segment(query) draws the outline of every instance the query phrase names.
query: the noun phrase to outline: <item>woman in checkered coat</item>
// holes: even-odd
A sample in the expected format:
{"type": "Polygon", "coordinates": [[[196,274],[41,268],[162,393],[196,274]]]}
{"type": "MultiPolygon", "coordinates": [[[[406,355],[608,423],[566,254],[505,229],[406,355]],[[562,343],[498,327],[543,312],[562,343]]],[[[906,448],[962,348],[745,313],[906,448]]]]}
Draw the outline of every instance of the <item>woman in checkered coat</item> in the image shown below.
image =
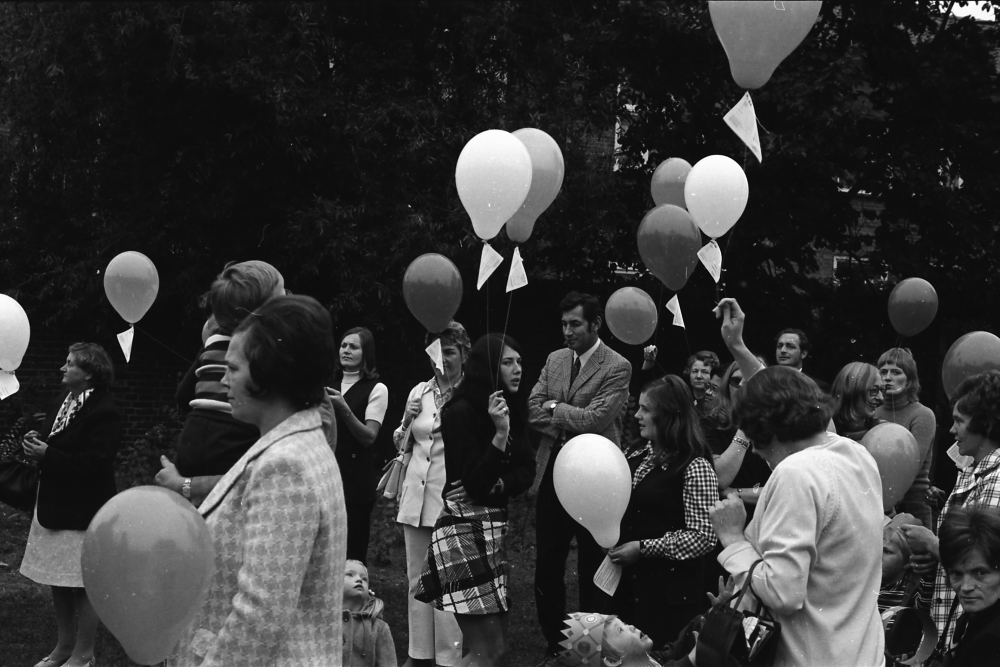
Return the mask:
{"type": "Polygon", "coordinates": [[[507,596],[508,563],[505,546],[508,498],[528,490],[535,476],[535,460],[526,433],[527,411],[525,392],[519,392],[521,377],[521,357],[519,344],[507,336],[487,334],[473,346],[466,365],[465,379],[445,407],[442,419],[442,434],[445,448],[446,482],[443,493],[445,506],[435,525],[417,599],[456,615],[468,653],[461,665],[487,666],[496,664],[505,652],[504,631],[509,604],[507,596]]]}

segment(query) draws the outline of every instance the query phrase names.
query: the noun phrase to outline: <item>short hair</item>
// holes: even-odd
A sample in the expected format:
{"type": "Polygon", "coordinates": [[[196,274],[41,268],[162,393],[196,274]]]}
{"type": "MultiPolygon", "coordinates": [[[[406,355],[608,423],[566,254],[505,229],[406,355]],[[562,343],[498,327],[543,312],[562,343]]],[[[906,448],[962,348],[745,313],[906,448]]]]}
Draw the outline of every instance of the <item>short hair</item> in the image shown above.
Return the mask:
{"type": "Polygon", "coordinates": [[[442,331],[438,332],[428,332],[425,336],[425,346],[429,345],[435,340],[440,339],[442,345],[451,344],[455,345],[463,353],[463,357],[467,358],[471,349],[471,342],[464,326],[452,319],[442,331]]]}
{"type": "MultiPolygon", "coordinates": [[[[340,338],[340,344],[343,344],[344,339],[349,335],[358,334],[361,344],[362,358],[361,377],[367,379],[376,379],[380,376],[377,371],[376,360],[376,351],[374,337],[371,331],[364,327],[355,327],[346,331],[340,338]]],[[[335,354],[335,364],[338,374],[343,372],[339,354],[335,354]]]]}
{"type": "Polygon", "coordinates": [[[593,323],[599,318],[603,319],[603,308],[598,298],[590,294],[574,291],[570,291],[559,303],[560,313],[566,313],[581,305],[584,319],[589,323],[593,323]]]}
{"type": "Polygon", "coordinates": [[[249,390],[252,396],[260,396],[270,393],[288,400],[299,410],[317,405],[323,400],[325,381],[333,374],[335,353],[331,318],[327,310],[314,299],[306,296],[281,296],[268,301],[237,326],[233,334],[244,333],[243,352],[249,364],[250,376],[256,386],[249,390]]]}
{"type": "Polygon", "coordinates": [[[807,335],[803,330],[796,328],[787,328],[780,331],[776,336],[774,340],[775,347],[783,334],[793,334],[798,337],[800,350],[807,353],[811,351],[811,344],[807,335]]]}
{"type": "Polygon", "coordinates": [[[996,569],[1000,569],[1000,512],[997,508],[975,505],[952,508],[945,516],[938,532],[940,559],[946,573],[974,551],[978,551],[989,565],[996,569]]]}
{"type": "Polygon", "coordinates": [[[833,418],[836,425],[855,423],[870,416],[866,409],[867,393],[872,384],[880,381],[881,377],[878,368],[865,362],[851,362],[844,366],[838,373],[833,383],[830,393],[834,400],[834,411],[833,418]]]}
{"type": "Polygon", "coordinates": [[[953,398],[953,406],[964,415],[969,416],[968,431],[985,437],[994,443],[1000,443],[1000,371],[989,370],[966,379],[958,387],[953,398]]]}
{"type": "Polygon", "coordinates": [[[685,378],[689,376],[694,363],[698,361],[708,365],[710,370],[710,376],[718,375],[720,370],[721,364],[719,357],[715,352],[708,350],[702,350],[691,355],[687,360],[684,371],[685,378]]]}
{"type": "Polygon", "coordinates": [[[262,261],[254,260],[244,262],[227,264],[211,286],[209,297],[211,308],[221,332],[230,335],[241,321],[271,298],[282,279],[280,272],[270,264],[262,261]]]}
{"type": "Polygon", "coordinates": [[[749,379],[744,381],[734,401],[733,418],[739,428],[743,430],[758,449],[766,448],[774,439],[783,443],[795,442],[825,431],[832,414],[832,399],[821,390],[812,379],[795,369],[783,366],[774,366],[760,370],[749,379]]]}
{"type": "Polygon", "coordinates": [[[78,342],[69,346],[68,352],[76,357],[76,363],[82,370],[91,375],[89,386],[96,388],[109,388],[114,382],[114,367],[110,357],[103,347],[94,343],[78,342]]]}
{"type": "Polygon", "coordinates": [[[886,364],[893,364],[900,368],[907,377],[907,388],[906,395],[911,401],[916,402],[918,398],[920,387],[917,365],[909,348],[900,348],[896,347],[888,350],[879,357],[877,365],[879,369],[886,364]]]}
{"type": "Polygon", "coordinates": [[[682,472],[697,456],[712,460],[710,451],[701,429],[699,417],[693,405],[693,396],[690,389],[684,380],[675,375],[668,375],[651,382],[643,388],[642,393],[646,394],[651,403],[652,420],[655,427],[653,442],[654,455],[661,461],[669,461],[668,471],[675,473],[682,472]]]}
{"type": "Polygon", "coordinates": [[[356,566],[359,566],[365,569],[366,573],[368,570],[367,565],[363,562],[359,560],[355,559],[347,559],[345,562],[345,572],[347,567],[353,564],[356,566]]]}

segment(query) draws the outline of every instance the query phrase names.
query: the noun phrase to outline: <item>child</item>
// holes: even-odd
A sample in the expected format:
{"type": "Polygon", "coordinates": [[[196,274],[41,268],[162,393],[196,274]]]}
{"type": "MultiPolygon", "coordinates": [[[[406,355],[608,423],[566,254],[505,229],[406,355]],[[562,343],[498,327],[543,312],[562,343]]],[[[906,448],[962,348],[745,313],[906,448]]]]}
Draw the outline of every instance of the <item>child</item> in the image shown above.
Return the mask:
{"type": "Polygon", "coordinates": [[[344,636],[343,647],[343,667],[397,667],[394,645],[389,627],[381,617],[384,604],[380,599],[371,595],[368,586],[369,582],[368,571],[364,564],[356,560],[347,560],[344,578],[343,629],[344,636]]]}
{"type": "Polygon", "coordinates": [[[899,665],[904,661],[924,662],[935,642],[934,624],[929,615],[930,602],[934,584],[933,572],[922,578],[908,567],[911,552],[901,525],[922,525],[912,515],[903,513],[884,520],[881,588],[878,599],[878,607],[885,631],[885,653],[887,666],[899,665]]]}

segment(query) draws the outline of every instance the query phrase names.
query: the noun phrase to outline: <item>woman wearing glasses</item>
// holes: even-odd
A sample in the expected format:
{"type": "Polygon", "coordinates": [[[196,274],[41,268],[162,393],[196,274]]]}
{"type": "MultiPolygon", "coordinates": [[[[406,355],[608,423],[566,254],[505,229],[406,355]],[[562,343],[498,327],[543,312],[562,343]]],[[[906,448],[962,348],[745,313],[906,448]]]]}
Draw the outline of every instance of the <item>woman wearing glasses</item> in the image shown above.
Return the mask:
{"type": "Polygon", "coordinates": [[[859,442],[869,430],[882,421],[875,416],[875,412],[883,403],[883,390],[879,370],[870,364],[862,362],[851,362],[842,368],[835,379],[831,389],[831,394],[835,400],[833,420],[838,434],[859,442]]]}

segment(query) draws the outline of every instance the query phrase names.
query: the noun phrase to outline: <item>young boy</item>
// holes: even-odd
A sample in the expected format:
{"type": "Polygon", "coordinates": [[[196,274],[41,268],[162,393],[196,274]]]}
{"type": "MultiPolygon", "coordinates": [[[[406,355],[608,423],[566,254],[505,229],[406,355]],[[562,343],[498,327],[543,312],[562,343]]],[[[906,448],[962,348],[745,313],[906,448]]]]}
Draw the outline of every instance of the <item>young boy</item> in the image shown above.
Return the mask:
{"type": "Polygon", "coordinates": [[[343,667],[397,667],[396,656],[390,629],[381,616],[384,604],[381,600],[370,594],[368,571],[364,564],[356,560],[347,560],[344,578],[343,627],[343,667]]]}
{"type": "Polygon", "coordinates": [[[936,635],[929,614],[930,602],[934,585],[933,573],[922,578],[908,567],[911,552],[901,526],[920,524],[911,514],[898,514],[891,520],[886,517],[883,529],[882,576],[878,605],[885,630],[885,654],[887,666],[895,666],[917,657],[916,662],[922,662],[933,647],[936,635]]]}

